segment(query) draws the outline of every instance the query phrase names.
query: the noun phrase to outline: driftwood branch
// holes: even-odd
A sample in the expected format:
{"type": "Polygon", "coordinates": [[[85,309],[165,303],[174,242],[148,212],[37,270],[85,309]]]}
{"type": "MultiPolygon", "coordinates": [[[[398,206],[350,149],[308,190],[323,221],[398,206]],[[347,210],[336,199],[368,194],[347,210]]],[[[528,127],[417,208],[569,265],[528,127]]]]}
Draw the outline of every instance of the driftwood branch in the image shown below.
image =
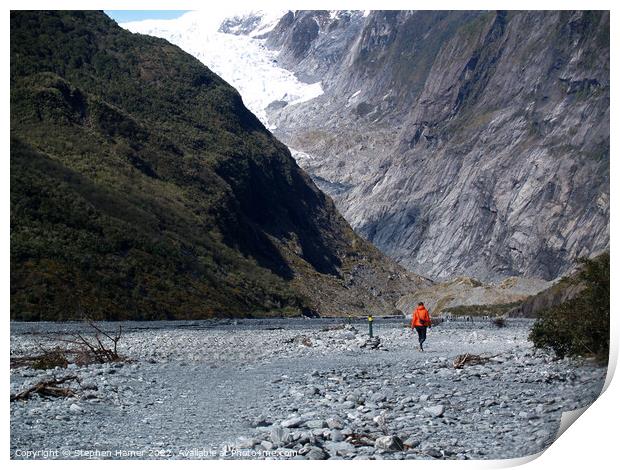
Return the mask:
{"type": "Polygon", "coordinates": [[[70,397],[75,396],[75,392],[71,389],[57,386],[66,382],[78,379],[76,375],[71,375],[40,382],[29,388],[10,397],[10,401],[25,400],[29,398],[34,393],[44,396],[61,397],[70,397]]]}
{"type": "Polygon", "coordinates": [[[453,367],[456,369],[462,369],[466,365],[473,365],[484,364],[490,360],[490,357],[486,357],[478,355],[466,353],[456,357],[453,362],[453,367]]]}
{"type": "MultiPolygon", "coordinates": [[[[91,320],[89,320],[88,323],[97,333],[102,335],[111,341],[113,345],[113,349],[110,351],[113,356],[117,356],[117,345],[121,338],[122,334],[122,325],[119,325],[116,333],[112,336],[108,333],[103,330],[91,320]]],[[[103,346],[99,340],[98,334],[96,337],[101,347],[103,348],[103,346]]]]}
{"type": "Polygon", "coordinates": [[[41,355],[11,358],[11,367],[29,366],[41,369],[47,369],[57,367],[65,367],[70,363],[82,364],[118,362],[125,359],[118,352],[118,344],[122,336],[122,329],[121,325],[114,333],[106,332],[92,320],[84,320],[92,330],[89,334],[78,332],[40,335],[48,342],[55,343],[63,343],[67,346],[61,347],[57,346],[52,349],[43,346],[40,341],[36,341],[37,348],[41,351],[41,355]]]}

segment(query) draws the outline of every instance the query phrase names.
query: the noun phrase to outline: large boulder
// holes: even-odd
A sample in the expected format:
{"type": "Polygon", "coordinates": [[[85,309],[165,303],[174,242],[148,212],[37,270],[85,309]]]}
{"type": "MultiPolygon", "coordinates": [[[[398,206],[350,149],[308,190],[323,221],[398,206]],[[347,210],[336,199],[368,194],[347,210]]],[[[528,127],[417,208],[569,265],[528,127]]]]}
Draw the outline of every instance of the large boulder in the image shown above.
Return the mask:
{"type": "Polygon", "coordinates": [[[388,451],[400,451],[404,450],[404,445],[402,440],[397,436],[381,436],[375,440],[375,448],[388,451]]]}

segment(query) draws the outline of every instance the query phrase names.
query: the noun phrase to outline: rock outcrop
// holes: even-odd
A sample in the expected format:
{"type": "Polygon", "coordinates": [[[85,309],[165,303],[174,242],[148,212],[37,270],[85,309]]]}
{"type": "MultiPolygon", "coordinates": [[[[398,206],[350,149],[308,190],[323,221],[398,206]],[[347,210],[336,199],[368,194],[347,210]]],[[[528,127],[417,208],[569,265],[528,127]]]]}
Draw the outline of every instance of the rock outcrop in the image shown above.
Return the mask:
{"type": "Polygon", "coordinates": [[[299,164],[309,172],[318,186],[330,194],[353,228],[407,268],[441,280],[462,274],[491,282],[513,274],[552,280],[568,271],[578,256],[593,256],[609,247],[609,14],[605,12],[462,12],[402,11],[346,12],[303,11],[287,13],[267,36],[267,45],[280,50],[279,62],[307,81],[323,80],[324,95],[308,102],[270,109],[270,119],[277,124],[276,135],[293,149],[299,164]]]}

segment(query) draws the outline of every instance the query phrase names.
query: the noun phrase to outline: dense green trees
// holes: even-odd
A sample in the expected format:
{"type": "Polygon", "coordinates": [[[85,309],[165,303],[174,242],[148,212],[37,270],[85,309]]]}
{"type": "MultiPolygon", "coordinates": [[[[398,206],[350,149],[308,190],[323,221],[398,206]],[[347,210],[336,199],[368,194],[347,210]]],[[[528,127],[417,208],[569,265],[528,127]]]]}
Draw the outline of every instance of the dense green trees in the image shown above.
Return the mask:
{"type": "Polygon", "coordinates": [[[354,234],[328,201],[299,169],[288,152],[243,105],[240,94],[195,59],[162,39],[128,33],[99,11],[15,11],[11,15],[11,318],[31,320],[75,319],[84,313],[95,319],[158,319],[298,313],[307,307],[306,298],[291,285],[294,264],[317,273],[335,274],[354,234]]]}
{"type": "Polygon", "coordinates": [[[596,258],[589,260],[582,260],[582,267],[573,282],[583,283],[584,289],[574,298],[540,313],[530,333],[530,338],[536,347],[552,349],[559,357],[581,355],[592,355],[602,362],[608,361],[610,334],[610,260],[608,252],[596,258]]]}

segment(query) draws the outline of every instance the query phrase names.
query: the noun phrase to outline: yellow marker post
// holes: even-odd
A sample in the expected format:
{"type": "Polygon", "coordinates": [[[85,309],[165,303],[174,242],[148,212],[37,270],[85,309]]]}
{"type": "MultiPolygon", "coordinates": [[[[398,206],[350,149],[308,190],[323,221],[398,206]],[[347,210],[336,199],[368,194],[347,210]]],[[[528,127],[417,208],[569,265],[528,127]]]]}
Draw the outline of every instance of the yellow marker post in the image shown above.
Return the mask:
{"type": "Polygon", "coordinates": [[[368,317],[369,333],[369,337],[372,338],[373,336],[373,322],[374,320],[372,315],[369,315],[368,317]]]}

